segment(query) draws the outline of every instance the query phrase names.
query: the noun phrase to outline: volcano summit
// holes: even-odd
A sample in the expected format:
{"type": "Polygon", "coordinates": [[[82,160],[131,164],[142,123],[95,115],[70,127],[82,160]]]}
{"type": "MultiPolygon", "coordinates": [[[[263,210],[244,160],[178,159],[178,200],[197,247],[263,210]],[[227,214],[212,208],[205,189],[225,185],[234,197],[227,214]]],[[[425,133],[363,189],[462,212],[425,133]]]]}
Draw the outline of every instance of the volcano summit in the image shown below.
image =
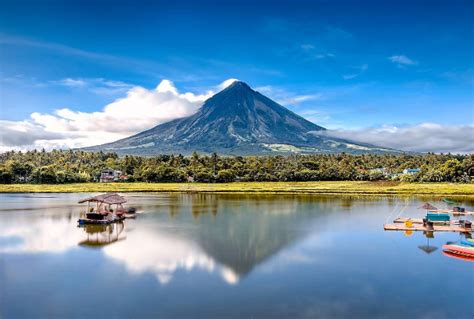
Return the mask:
{"type": "Polygon", "coordinates": [[[156,126],[150,129],[129,137],[110,143],[84,149],[90,151],[112,151],[121,154],[151,155],[164,154],[179,154],[188,155],[195,151],[202,153],[210,153],[214,152],[226,155],[270,155],[296,153],[306,154],[313,153],[375,153],[392,152],[393,150],[331,137],[324,134],[326,129],[307,120],[251,88],[244,82],[236,81],[225,89],[206,100],[198,112],[191,116],[170,121],[156,126]]]}

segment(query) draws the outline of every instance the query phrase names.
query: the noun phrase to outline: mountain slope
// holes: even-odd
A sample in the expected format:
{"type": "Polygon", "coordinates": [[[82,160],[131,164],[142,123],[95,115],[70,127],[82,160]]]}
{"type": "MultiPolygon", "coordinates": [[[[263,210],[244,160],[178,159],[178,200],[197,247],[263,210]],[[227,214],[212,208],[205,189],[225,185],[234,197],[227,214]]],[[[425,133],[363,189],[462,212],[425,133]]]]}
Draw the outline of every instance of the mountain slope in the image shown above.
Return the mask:
{"type": "Polygon", "coordinates": [[[302,153],[330,153],[346,151],[351,153],[370,152],[383,152],[388,150],[369,145],[354,143],[347,141],[318,135],[318,131],[323,133],[326,129],[303,118],[261,94],[253,90],[244,82],[237,81],[206,101],[196,114],[188,117],[174,120],[127,138],[112,143],[86,148],[86,150],[97,151],[97,150],[112,151],[124,154],[135,154],[148,155],[177,153],[190,154],[194,151],[208,153],[216,152],[222,154],[234,155],[302,153]]]}

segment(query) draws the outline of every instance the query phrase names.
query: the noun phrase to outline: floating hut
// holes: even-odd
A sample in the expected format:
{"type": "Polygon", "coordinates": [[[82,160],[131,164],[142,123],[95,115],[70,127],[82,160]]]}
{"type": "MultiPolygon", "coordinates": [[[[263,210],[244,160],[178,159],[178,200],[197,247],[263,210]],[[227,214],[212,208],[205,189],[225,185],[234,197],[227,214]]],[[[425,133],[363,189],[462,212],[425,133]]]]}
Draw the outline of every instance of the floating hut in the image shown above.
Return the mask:
{"type": "Polygon", "coordinates": [[[126,199],[116,193],[109,193],[101,195],[86,198],[81,200],[77,203],[88,203],[86,217],[78,220],[79,224],[107,224],[121,220],[125,218],[124,216],[127,211],[122,205],[126,203],[126,199]],[[91,203],[96,203],[95,207],[91,207],[91,203]],[[113,205],[116,205],[115,210],[112,209],[113,205]]]}
{"type": "Polygon", "coordinates": [[[419,207],[419,209],[424,209],[428,211],[433,211],[438,210],[438,208],[429,203],[425,203],[425,204],[419,207]]]}

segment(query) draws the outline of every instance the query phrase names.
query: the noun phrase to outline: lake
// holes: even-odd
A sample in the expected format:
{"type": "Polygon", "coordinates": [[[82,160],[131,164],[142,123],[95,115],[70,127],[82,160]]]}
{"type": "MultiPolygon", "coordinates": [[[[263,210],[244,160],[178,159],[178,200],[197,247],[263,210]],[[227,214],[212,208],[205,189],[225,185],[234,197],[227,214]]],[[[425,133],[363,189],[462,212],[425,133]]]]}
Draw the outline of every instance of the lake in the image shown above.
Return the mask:
{"type": "MultiPolygon", "coordinates": [[[[425,201],[412,198],[361,198],[296,195],[158,194],[150,193],[126,194],[129,204],[139,210],[136,218],[107,226],[77,227],[77,219],[86,206],[77,204],[78,200],[91,194],[2,194],[0,213],[0,318],[425,318],[474,318],[474,263],[445,256],[440,247],[447,242],[460,240],[461,235],[456,233],[435,233],[434,238],[426,238],[423,233],[385,232],[382,225],[400,215],[420,217],[425,213],[417,208],[425,201]]],[[[431,199],[434,206],[445,207],[444,203],[431,199]]],[[[466,207],[472,210],[473,202],[463,202],[466,207]]]]}

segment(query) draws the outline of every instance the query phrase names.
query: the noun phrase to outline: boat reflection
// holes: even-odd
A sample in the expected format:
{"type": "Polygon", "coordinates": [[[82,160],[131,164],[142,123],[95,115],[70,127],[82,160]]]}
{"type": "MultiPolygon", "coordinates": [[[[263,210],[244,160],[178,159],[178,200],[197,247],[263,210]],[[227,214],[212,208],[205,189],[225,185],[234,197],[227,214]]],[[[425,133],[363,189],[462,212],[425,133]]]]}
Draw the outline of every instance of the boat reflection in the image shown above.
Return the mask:
{"type": "Polygon", "coordinates": [[[456,254],[451,253],[447,251],[443,251],[443,255],[447,257],[463,261],[474,262],[474,257],[470,257],[456,254]]]}
{"type": "MultiPolygon", "coordinates": [[[[466,261],[474,262],[474,242],[471,233],[459,233],[459,239],[455,241],[447,241],[442,247],[442,255],[451,258],[459,260],[466,261]]],[[[426,244],[417,246],[419,249],[427,254],[431,254],[440,248],[431,244],[430,240],[435,239],[434,232],[426,231],[422,233],[426,239],[426,244]]]]}
{"type": "Polygon", "coordinates": [[[119,222],[111,224],[106,225],[94,224],[88,224],[79,226],[79,228],[82,228],[87,235],[86,239],[79,242],[78,245],[86,247],[97,248],[105,246],[119,241],[127,239],[122,233],[126,225],[122,222],[119,222]]]}

